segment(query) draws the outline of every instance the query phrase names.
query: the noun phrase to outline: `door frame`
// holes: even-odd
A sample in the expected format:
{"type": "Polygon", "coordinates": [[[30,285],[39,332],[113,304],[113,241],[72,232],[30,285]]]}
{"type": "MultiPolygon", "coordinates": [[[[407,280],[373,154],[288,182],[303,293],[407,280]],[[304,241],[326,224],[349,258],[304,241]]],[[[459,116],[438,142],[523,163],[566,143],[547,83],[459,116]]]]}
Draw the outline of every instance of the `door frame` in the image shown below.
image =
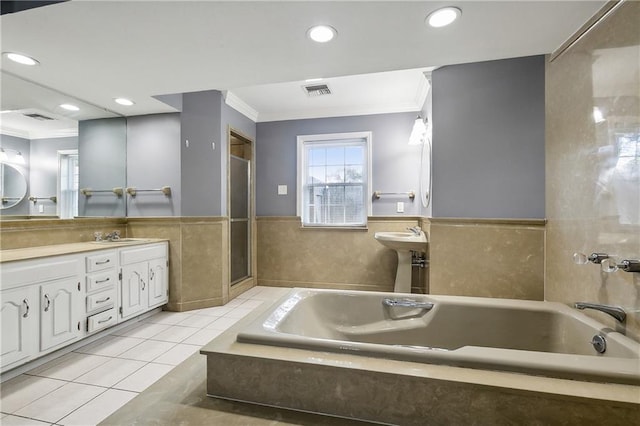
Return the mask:
{"type": "Polygon", "coordinates": [[[230,126],[227,126],[227,151],[226,155],[227,169],[227,194],[226,199],[227,207],[226,211],[227,223],[227,276],[228,300],[231,300],[257,284],[257,240],[255,198],[255,141],[244,133],[230,126]],[[232,136],[233,136],[243,141],[250,146],[250,188],[249,201],[250,205],[249,214],[250,232],[249,236],[250,242],[249,252],[250,260],[250,272],[248,277],[243,280],[231,285],[231,228],[230,197],[231,189],[230,168],[231,146],[232,136]]]}

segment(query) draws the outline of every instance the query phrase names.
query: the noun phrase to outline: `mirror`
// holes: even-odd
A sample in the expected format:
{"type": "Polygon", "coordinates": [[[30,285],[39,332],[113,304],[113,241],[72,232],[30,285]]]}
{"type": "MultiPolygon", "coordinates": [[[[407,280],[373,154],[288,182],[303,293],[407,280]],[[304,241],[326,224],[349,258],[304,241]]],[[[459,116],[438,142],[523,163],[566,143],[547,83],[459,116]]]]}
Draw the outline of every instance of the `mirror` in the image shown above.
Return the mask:
{"type": "Polygon", "coordinates": [[[1,202],[0,209],[4,210],[13,208],[17,206],[25,199],[27,192],[27,180],[20,170],[15,166],[2,162],[0,165],[0,198],[1,202]]]}
{"type": "Polygon", "coordinates": [[[14,215],[33,217],[111,216],[126,216],[124,198],[96,191],[126,186],[126,119],[113,112],[93,105],[30,81],[3,70],[1,74],[1,95],[0,146],[11,154],[13,149],[24,153],[25,164],[20,166],[26,186],[24,195],[31,200],[9,209],[7,203],[3,204],[2,218],[6,220],[14,215]],[[74,170],[69,168],[68,157],[74,151],[78,152],[76,174],[73,178],[74,170]],[[69,199],[76,200],[79,207],[76,213],[69,213],[69,199]],[[81,192],[82,187],[94,189],[93,196],[85,197],[81,192]],[[71,104],[79,107],[78,111],[65,110],[61,104],[71,104]],[[76,187],[69,187],[69,181],[76,187]]]}

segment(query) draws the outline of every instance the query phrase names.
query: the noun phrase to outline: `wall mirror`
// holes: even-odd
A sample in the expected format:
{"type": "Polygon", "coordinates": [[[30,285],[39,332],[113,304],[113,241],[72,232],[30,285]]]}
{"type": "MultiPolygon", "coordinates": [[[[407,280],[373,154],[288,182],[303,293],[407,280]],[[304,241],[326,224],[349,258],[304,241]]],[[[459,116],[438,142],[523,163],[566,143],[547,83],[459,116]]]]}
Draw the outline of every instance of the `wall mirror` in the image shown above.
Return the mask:
{"type": "Polygon", "coordinates": [[[0,145],[9,157],[4,163],[11,166],[5,170],[17,170],[25,184],[24,199],[15,203],[3,202],[0,211],[1,218],[5,220],[15,217],[22,218],[92,216],[126,216],[126,203],[123,197],[99,190],[126,186],[126,119],[116,113],[88,103],[3,70],[1,74],[2,100],[1,98],[0,145]],[[92,195],[86,196],[81,192],[82,188],[92,188],[92,195]],[[16,162],[12,155],[21,152],[20,162],[16,162]],[[70,105],[78,109],[65,109],[64,105],[70,105]]]}
{"type": "Polygon", "coordinates": [[[8,209],[16,206],[25,200],[27,192],[27,180],[21,171],[16,167],[10,164],[4,162],[0,162],[0,209],[8,209]]]}

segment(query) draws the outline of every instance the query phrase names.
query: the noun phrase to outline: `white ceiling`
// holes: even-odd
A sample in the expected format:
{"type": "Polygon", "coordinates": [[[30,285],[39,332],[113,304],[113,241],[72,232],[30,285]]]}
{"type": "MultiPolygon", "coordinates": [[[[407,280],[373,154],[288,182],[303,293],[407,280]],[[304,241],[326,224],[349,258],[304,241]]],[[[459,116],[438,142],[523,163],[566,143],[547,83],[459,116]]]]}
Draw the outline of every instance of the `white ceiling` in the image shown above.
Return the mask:
{"type": "Polygon", "coordinates": [[[214,89],[229,91],[257,112],[259,121],[332,115],[342,115],[419,109],[420,77],[424,69],[446,65],[550,53],[558,47],[601,7],[606,1],[467,1],[370,1],[258,1],[109,1],[76,0],[1,16],[2,51],[16,51],[35,57],[41,62],[37,67],[23,67],[2,58],[1,69],[124,115],[133,115],[176,111],[153,96],[214,89]],[[446,5],[462,8],[462,18],[449,27],[434,29],[424,25],[424,18],[433,10],[446,5]],[[335,95],[308,99],[301,88],[306,78],[325,77],[335,95]],[[339,33],[335,40],[325,44],[314,43],[305,36],[307,29],[320,23],[333,25],[339,33]],[[127,109],[112,102],[118,96],[135,100],[136,105],[127,109]]]}

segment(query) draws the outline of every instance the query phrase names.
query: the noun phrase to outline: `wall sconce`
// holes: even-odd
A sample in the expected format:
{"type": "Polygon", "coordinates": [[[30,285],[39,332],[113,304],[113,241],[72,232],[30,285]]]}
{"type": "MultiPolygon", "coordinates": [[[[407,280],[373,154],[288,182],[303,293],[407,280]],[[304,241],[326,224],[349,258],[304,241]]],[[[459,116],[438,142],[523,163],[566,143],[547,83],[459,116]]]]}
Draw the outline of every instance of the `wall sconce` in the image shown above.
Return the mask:
{"type": "Polygon", "coordinates": [[[419,114],[414,122],[412,131],[409,140],[408,145],[421,145],[425,142],[427,130],[426,124],[423,120],[419,114]]]}
{"type": "Polygon", "coordinates": [[[13,149],[7,148],[0,148],[0,160],[6,162],[14,162],[22,165],[26,164],[26,161],[24,157],[21,152],[13,149]],[[14,158],[13,161],[10,160],[7,151],[11,151],[15,152],[14,158]]]}

